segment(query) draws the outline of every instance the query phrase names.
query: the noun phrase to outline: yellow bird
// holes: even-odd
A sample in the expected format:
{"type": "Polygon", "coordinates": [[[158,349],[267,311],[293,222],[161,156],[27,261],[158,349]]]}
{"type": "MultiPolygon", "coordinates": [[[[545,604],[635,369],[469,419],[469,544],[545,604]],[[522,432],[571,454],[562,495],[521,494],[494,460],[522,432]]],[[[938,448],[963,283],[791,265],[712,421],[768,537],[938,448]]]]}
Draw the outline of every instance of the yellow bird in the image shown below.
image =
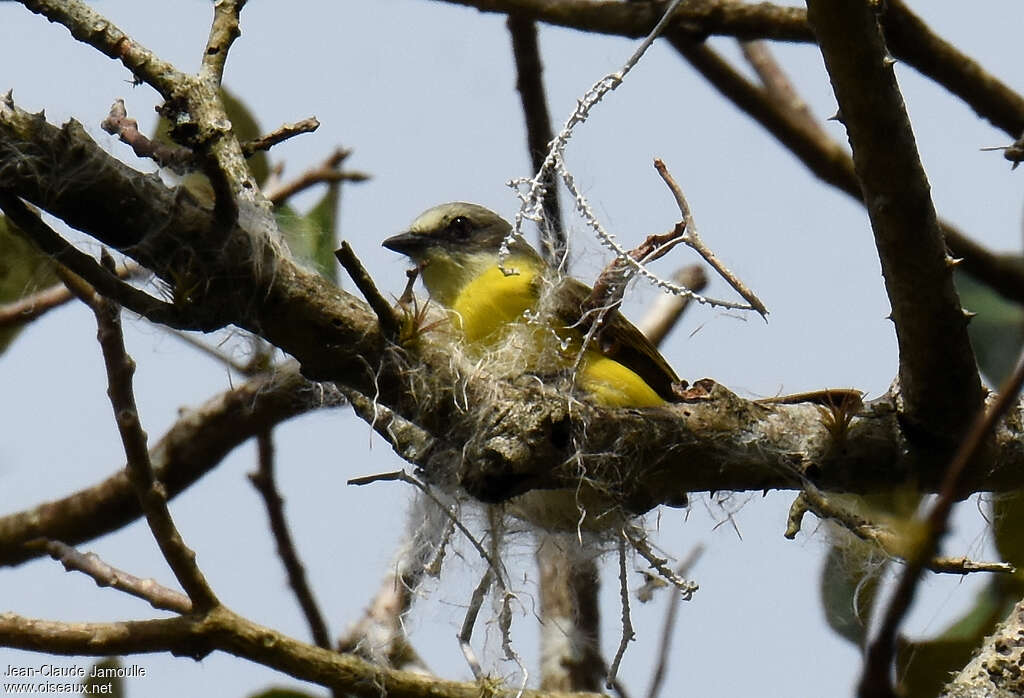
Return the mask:
{"type": "Polygon", "coordinates": [[[431,299],[450,311],[454,328],[461,333],[467,350],[481,356],[500,347],[514,331],[529,328],[527,341],[517,349],[526,371],[543,376],[578,368],[573,382],[584,398],[608,407],[655,407],[673,399],[673,387],[680,379],[648,339],[618,312],[612,315],[596,339],[583,348],[583,335],[577,327],[584,304],[591,294],[591,288],[572,278],[562,277],[521,237],[512,238],[507,258],[499,259],[500,247],[511,231],[511,225],[491,210],[472,203],[454,202],[439,205],[422,213],[405,232],[386,239],[382,246],[410,257],[418,266],[431,299]]]}

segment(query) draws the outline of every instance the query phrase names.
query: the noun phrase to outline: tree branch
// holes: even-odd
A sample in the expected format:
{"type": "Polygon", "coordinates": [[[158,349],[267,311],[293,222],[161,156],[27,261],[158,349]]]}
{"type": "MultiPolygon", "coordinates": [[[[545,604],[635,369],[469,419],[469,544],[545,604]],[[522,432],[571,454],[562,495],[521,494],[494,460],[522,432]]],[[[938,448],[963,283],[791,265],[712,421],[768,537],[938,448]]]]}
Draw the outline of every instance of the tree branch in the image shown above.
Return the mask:
{"type": "MultiPolygon", "coordinates": [[[[528,150],[534,172],[540,171],[546,157],[549,144],[554,138],[542,77],[543,66],[539,48],[535,22],[522,16],[509,14],[506,24],[511,37],[517,77],[516,87],[520,95],[526,130],[528,150]]],[[[542,251],[552,265],[557,266],[561,263],[567,251],[567,241],[561,216],[554,172],[549,172],[546,183],[547,191],[543,203],[543,220],[540,226],[542,251]]]]}
{"type": "MultiPolygon", "coordinates": [[[[981,116],[1016,139],[1024,129],[1024,99],[973,60],[933,32],[899,0],[884,3],[887,10],[881,17],[891,53],[966,102],[981,116]]],[[[767,2],[746,3],[735,0],[699,0],[687,3],[677,10],[665,34],[698,41],[709,35],[731,36],[743,40],[767,39],[796,42],[815,42],[803,8],[778,6],[767,2]]],[[[663,11],[665,3],[625,3],[614,0],[579,2],[575,0],[443,0],[449,3],[474,7],[485,12],[497,12],[583,31],[631,37],[643,37],[663,11]]]]}
{"type": "Polygon", "coordinates": [[[899,347],[899,390],[904,401],[903,416],[929,438],[952,445],[963,432],[970,418],[982,403],[983,391],[963,312],[953,283],[952,272],[930,195],[930,187],[919,158],[913,133],[874,10],[858,0],[828,4],[828,9],[817,0],[808,1],[809,19],[817,36],[852,147],[854,163],[875,236],[899,347]]]}
{"type": "MultiPolygon", "coordinates": [[[[765,39],[805,42],[814,41],[803,9],[777,7],[766,3],[742,4],[729,0],[710,0],[680,7],[665,36],[716,88],[764,126],[817,175],[860,201],[860,189],[853,171],[852,161],[843,149],[829,139],[816,138],[773,109],[761,91],[733,70],[698,39],[710,34],[723,34],[746,40],[765,39]]],[[[892,53],[967,102],[978,113],[1016,139],[1024,129],[1024,98],[933,32],[900,2],[889,2],[889,11],[882,17],[892,53]]],[[[579,3],[572,0],[444,0],[454,4],[469,5],[487,12],[497,12],[585,31],[632,37],[643,36],[656,18],[656,12],[646,3],[599,2],[579,3]]],[[[940,222],[952,255],[964,259],[963,269],[1011,299],[1024,300],[1024,267],[1014,255],[995,254],[978,244],[947,221],[940,222]]]]}
{"type": "Polygon", "coordinates": [[[941,698],[967,698],[975,696],[1014,696],[1024,694],[1024,683],[1019,669],[1024,661],[1024,600],[1016,604],[1006,618],[984,642],[976,655],[942,691],[941,698]]]}
{"type": "Polygon", "coordinates": [[[259,138],[242,144],[242,150],[246,157],[250,156],[261,150],[265,151],[282,142],[301,134],[314,132],[321,124],[314,116],[294,123],[285,123],[277,129],[259,138]]]}
{"type": "Polygon", "coordinates": [[[258,454],[258,471],[249,474],[249,479],[264,500],[272,534],[276,544],[278,555],[284,565],[289,581],[309,626],[316,645],[325,649],[331,649],[330,635],[325,621],[306,577],[305,570],[299,557],[284,514],[284,501],[277,489],[275,478],[273,437],[269,429],[256,435],[258,454]]]}
{"type": "MultiPolygon", "coordinates": [[[[388,346],[379,332],[377,317],[366,305],[266,246],[258,267],[251,256],[232,252],[250,249],[249,231],[227,231],[227,242],[211,247],[211,232],[220,230],[210,210],[200,209],[182,193],[151,185],[152,179],[122,172],[84,135],[70,128],[60,131],[0,103],[0,184],[37,201],[46,209],[110,244],[105,225],[91,225],[113,200],[127,225],[118,228],[119,235],[141,242],[124,250],[163,278],[182,274],[182,260],[196,260],[204,285],[230,279],[216,294],[196,292],[196,312],[224,317],[256,333],[299,359],[306,376],[336,381],[363,394],[416,426],[419,432],[434,439],[430,448],[417,452],[417,465],[485,501],[504,500],[534,488],[576,488],[580,483],[576,455],[587,454],[581,464],[598,492],[610,492],[628,512],[644,511],[682,491],[798,488],[804,476],[826,491],[871,492],[910,482],[927,491],[938,487],[937,459],[904,449],[894,398],[888,396],[858,411],[839,450],[814,404],[760,404],[743,400],[710,381],[699,382],[685,403],[658,410],[612,410],[567,401],[558,385],[517,384],[490,378],[485,371],[455,362],[444,332],[422,331],[414,348],[388,346]],[[3,155],[12,139],[26,139],[52,169],[45,172],[62,186],[43,186],[46,178],[20,176],[3,155]],[[71,150],[80,175],[86,158],[97,175],[59,179],[71,150]],[[100,180],[106,185],[103,196],[84,197],[100,180]],[[621,443],[634,445],[623,454],[621,443]]],[[[1015,422],[1009,422],[997,432],[998,446],[984,466],[972,471],[967,489],[999,491],[1020,486],[1024,447],[1015,422]]]]}
{"type": "MultiPolygon", "coordinates": [[[[262,664],[298,679],[333,688],[340,688],[352,695],[368,698],[379,698],[382,692],[390,698],[421,698],[432,695],[442,695],[448,698],[479,698],[482,686],[475,682],[455,682],[413,672],[390,669],[368,662],[353,655],[334,652],[300,642],[267,627],[256,624],[219,605],[204,616],[183,616],[167,619],[105,623],[66,623],[26,618],[10,613],[0,613],[0,646],[65,655],[103,656],[152,652],[164,652],[200,659],[217,650],[262,664]]],[[[523,690],[522,698],[599,698],[599,694],[560,693],[523,690]]]]}
{"type": "Polygon", "coordinates": [[[1016,418],[1011,413],[1024,384],[1024,351],[1022,351],[1012,374],[1003,383],[1000,394],[987,408],[977,411],[972,420],[969,431],[964,437],[944,474],[939,495],[924,518],[925,529],[923,538],[910,555],[885,610],[875,639],[868,646],[859,688],[861,697],[896,696],[891,683],[891,666],[895,656],[896,634],[914,599],[922,571],[938,550],[942,540],[948,532],[948,522],[953,506],[964,498],[964,481],[971,468],[976,467],[978,458],[990,445],[991,433],[1001,421],[1016,418]]]}
{"type": "MultiPolygon", "coordinates": [[[[10,327],[19,327],[32,322],[48,312],[67,303],[75,298],[63,283],[57,283],[49,287],[23,297],[9,303],[0,304],[0,329],[10,327]]],[[[139,267],[134,264],[120,267],[113,273],[121,280],[134,278],[140,275],[141,271],[139,267]]]]}
{"type": "MultiPolygon", "coordinates": [[[[707,45],[694,43],[689,38],[676,34],[669,39],[675,49],[723,95],[768,131],[818,177],[863,204],[862,194],[851,157],[844,148],[827,136],[820,128],[814,127],[792,110],[783,106],[770,91],[754,85],[707,45]]],[[[948,221],[940,221],[945,240],[953,255],[963,260],[961,268],[1009,298],[1024,302],[1024,266],[1017,255],[996,254],[975,242],[948,221]]]]}
{"type": "MultiPolygon", "coordinates": [[[[168,510],[166,490],[156,477],[147,446],[147,436],[142,427],[135,400],[132,380],[136,363],[127,355],[120,320],[120,307],[113,301],[88,293],[81,293],[73,284],[68,287],[88,304],[96,316],[98,331],[97,335],[102,351],[108,379],[108,394],[127,460],[126,471],[153,535],[164,557],[189,597],[196,611],[204,612],[220,604],[195,561],[195,553],[186,546],[168,510]]],[[[114,263],[108,258],[110,268],[114,263]]]]}
{"type": "Polygon", "coordinates": [[[121,280],[116,273],[101,266],[91,257],[80,251],[61,237],[15,196],[0,190],[0,206],[9,218],[44,252],[85,280],[106,297],[119,300],[132,311],[153,322],[177,329],[205,330],[218,329],[199,324],[183,309],[157,299],[121,280]]]}
{"type": "Polygon", "coordinates": [[[240,12],[246,4],[246,0],[218,0],[214,4],[214,18],[205,50],[203,54],[199,77],[210,85],[217,86],[221,84],[228,53],[232,44],[241,34],[239,23],[240,12]]]}
{"type": "Polygon", "coordinates": [[[158,584],[154,579],[141,579],[111,566],[103,561],[94,553],[82,553],[60,541],[42,540],[30,543],[30,547],[44,551],[54,559],[62,563],[66,570],[81,572],[93,578],[97,585],[103,587],[110,587],[148,601],[156,609],[167,610],[180,614],[190,614],[194,607],[188,596],[158,584]]]}

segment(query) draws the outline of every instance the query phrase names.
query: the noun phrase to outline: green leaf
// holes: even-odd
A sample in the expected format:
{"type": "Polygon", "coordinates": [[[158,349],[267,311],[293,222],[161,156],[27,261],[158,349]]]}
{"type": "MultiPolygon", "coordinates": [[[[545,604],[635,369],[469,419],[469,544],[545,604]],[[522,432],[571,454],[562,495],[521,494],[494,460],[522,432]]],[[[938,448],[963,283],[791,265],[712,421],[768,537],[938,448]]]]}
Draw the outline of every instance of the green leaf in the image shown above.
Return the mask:
{"type": "Polygon", "coordinates": [[[901,638],[897,652],[897,676],[899,694],[905,698],[930,698],[939,695],[944,685],[951,679],[953,674],[963,668],[968,662],[981,639],[976,641],[967,639],[937,639],[918,642],[911,642],[901,638]]]}
{"type": "Polygon", "coordinates": [[[820,582],[820,590],[827,623],[837,634],[859,647],[863,647],[867,638],[867,630],[887,559],[875,545],[855,539],[842,543],[831,546],[827,554],[820,582]]]}
{"type": "Polygon", "coordinates": [[[328,185],[322,198],[309,212],[306,217],[314,234],[311,260],[319,274],[337,284],[337,264],[334,252],[338,245],[337,216],[341,187],[339,182],[333,182],[328,185]]]}
{"type": "MultiPolygon", "coordinates": [[[[36,248],[34,244],[24,237],[20,230],[4,216],[0,216],[0,305],[12,302],[59,282],[51,259],[36,248]]],[[[22,326],[0,328],[0,354],[6,349],[21,330],[22,326]]]]}
{"type": "Polygon", "coordinates": [[[993,575],[976,596],[974,605],[937,637],[919,641],[901,640],[897,653],[897,675],[901,687],[909,698],[926,698],[937,695],[953,673],[960,671],[983,641],[1012,609],[1024,591],[1024,586],[1019,579],[1008,575],[993,575]]]}
{"type": "Polygon", "coordinates": [[[982,372],[990,385],[998,385],[1011,373],[1024,341],[1024,307],[1007,300],[989,287],[979,282],[967,274],[959,271],[954,275],[963,308],[977,314],[967,327],[982,372]]]}
{"type": "Polygon", "coordinates": [[[1024,492],[1017,491],[994,496],[992,503],[993,524],[995,544],[1003,561],[1012,563],[1018,570],[1018,575],[1024,574],[1024,492]]]}
{"type": "Polygon", "coordinates": [[[86,690],[81,694],[87,696],[97,695],[112,696],[116,698],[124,698],[125,693],[124,678],[117,675],[123,667],[123,663],[119,657],[112,657],[97,662],[93,664],[84,683],[86,690]],[[109,689],[104,688],[109,685],[109,689]]]}
{"type": "Polygon", "coordinates": [[[302,215],[286,204],[276,208],[275,213],[278,224],[292,253],[300,260],[313,266],[318,273],[337,284],[337,264],[333,253],[337,245],[337,211],[341,188],[339,183],[330,183],[321,198],[308,213],[302,215]]]}

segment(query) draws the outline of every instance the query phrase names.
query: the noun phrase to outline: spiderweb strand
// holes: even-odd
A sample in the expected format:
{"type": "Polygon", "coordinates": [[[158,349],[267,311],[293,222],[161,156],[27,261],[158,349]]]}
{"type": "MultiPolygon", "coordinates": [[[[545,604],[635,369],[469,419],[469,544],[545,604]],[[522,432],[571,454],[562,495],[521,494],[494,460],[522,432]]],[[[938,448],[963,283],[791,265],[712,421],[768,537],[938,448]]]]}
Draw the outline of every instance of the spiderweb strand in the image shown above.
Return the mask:
{"type": "MultiPolygon", "coordinates": [[[[522,204],[515,216],[513,228],[502,244],[499,255],[500,260],[506,259],[510,253],[509,246],[514,238],[522,235],[523,220],[530,220],[539,224],[543,219],[543,201],[548,192],[545,182],[553,172],[559,176],[575,200],[577,210],[595,232],[601,243],[613,251],[628,269],[629,275],[641,275],[654,285],[674,295],[691,298],[699,303],[715,307],[740,310],[754,310],[763,314],[764,310],[759,301],[749,303],[750,297],[742,293],[748,304],[705,297],[686,287],[662,278],[651,272],[639,261],[633,258],[601,224],[586,199],[576,186],[574,178],[565,163],[564,152],[576,126],[587,119],[591,110],[611,91],[617,88],[664,29],[682,0],[672,0],[657,24],[620,69],[601,78],[580,99],[561,130],[551,142],[543,164],[532,178],[517,178],[507,182],[515,191],[522,204]]],[[[730,274],[727,279],[735,288],[734,277],[730,274]]]]}

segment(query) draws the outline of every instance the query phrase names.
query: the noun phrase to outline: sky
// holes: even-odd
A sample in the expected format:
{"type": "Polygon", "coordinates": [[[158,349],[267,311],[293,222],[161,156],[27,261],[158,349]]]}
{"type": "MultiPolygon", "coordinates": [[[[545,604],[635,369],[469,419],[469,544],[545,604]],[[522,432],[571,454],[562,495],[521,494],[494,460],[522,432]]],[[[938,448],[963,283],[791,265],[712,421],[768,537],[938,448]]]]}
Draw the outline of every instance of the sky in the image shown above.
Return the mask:
{"type": "MultiPolygon", "coordinates": [[[[703,82],[668,46],[658,43],[572,139],[566,161],[599,216],[629,246],[676,223],[675,203],[650,163],[661,157],[685,191],[705,241],[769,306],[769,319],[695,307],[662,347],[667,360],[689,381],[707,377],[752,398],[829,387],[855,387],[875,397],[885,392],[897,369],[896,345],[867,216],[848,197],[817,182],[792,156],[703,82]]],[[[265,130],[312,115],[322,126],[271,151],[288,178],[317,163],[338,145],[354,149],[347,165],[373,176],[343,192],[340,230],[386,292],[400,293],[406,261],[378,245],[426,208],[449,199],[479,202],[511,218],[518,204],[506,181],[531,174],[504,17],[428,0],[394,0],[274,3],[252,0],[242,14],[242,35],[231,51],[224,83],[248,104],[265,130]]],[[[861,665],[858,651],[825,628],[817,584],[829,537],[809,516],[795,542],[782,538],[793,493],[696,495],[689,510],[654,512],[645,520],[662,552],[681,559],[699,544],[706,550],[691,575],[701,588],[680,610],[665,695],[849,696],[861,665]]],[[[408,489],[395,483],[351,488],[347,478],[402,468],[402,462],[350,410],[338,409],[303,416],[276,429],[280,486],[300,553],[334,635],[358,618],[386,569],[405,526],[408,489]]],[[[70,304],[31,326],[0,359],[0,514],[14,511],[97,482],[124,463],[109,406],[91,312],[70,304]]],[[[170,507],[218,595],[235,611],[305,640],[309,634],[276,558],[260,500],[244,475],[255,467],[254,448],[245,444],[170,507]]],[[[1021,245],[1019,177],[998,154],[979,150],[1010,141],[909,66],[896,67],[939,213],[994,250],[1017,251],[1021,245]]],[[[149,87],[132,87],[129,72],[16,3],[0,3],[0,91],[13,90],[16,103],[57,123],[75,117],[107,150],[143,171],[154,169],[98,128],[113,101],[120,97],[145,131],[152,127],[157,96],[149,87]]],[[[128,348],[138,363],[136,389],[143,425],[155,442],[179,414],[239,380],[162,329],[133,318],[126,322],[128,348]]],[[[110,620],[153,617],[149,605],[103,588],[47,559],[0,571],[0,611],[63,620],[110,620]]],[[[471,676],[455,639],[470,592],[484,569],[465,545],[439,581],[427,586],[408,621],[412,643],[444,678],[471,676]]],[[[914,8],[938,31],[1020,92],[1020,14],[1011,3],[979,3],[966,18],[961,3],[944,0],[914,8]]],[[[93,7],[180,69],[196,70],[207,37],[212,9],[203,1],[104,0],[93,7]]],[[[561,124],[591,83],[622,65],[637,42],[541,26],[540,35],[550,113],[561,124]]],[[[229,656],[214,654],[200,663],[166,656],[131,657],[148,675],[128,682],[129,697],[158,698],[192,692],[244,696],[270,684],[302,686],[298,681],[229,656]]],[[[979,580],[929,576],[905,630],[918,637],[939,631],[970,603],[979,580]]],[[[819,54],[811,45],[781,45],[775,53],[831,136],[845,142],[841,125],[824,119],[837,110],[819,54]]],[[[145,526],[138,523],[81,547],[134,574],[174,583],[145,526]]],[[[620,674],[635,696],[647,688],[667,600],[633,607],[637,640],[627,651],[620,674]]],[[[512,634],[528,664],[536,655],[531,536],[512,539],[506,553],[523,600],[512,634]]],[[[990,557],[992,548],[974,499],[959,508],[949,554],[990,557]]],[[[590,281],[608,259],[579,219],[570,219],[573,274],[590,281]]],[[[603,643],[610,657],[619,637],[616,561],[603,562],[603,643]]],[[[487,669],[516,682],[491,622],[477,636],[487,669]]],[[[637,318],[658,292],[640,281],[627,297],[626,313],[637,318]]],[[[44,658],[0,648],[0,664],[39,665],[44,658]]],[[[714,38],[712,45],[737,60],[735,42],[714,38]]],[[[680,253],[657,270],[692,262],[692,253],[680,253]]],[[[89,659],[61,658],[62,665],[88,665],[89,659]]],[[[295,201],[303,209],[319,195],[311,193],[295,201]]],[[[717,280],[708,293],[729,295],[717,280]]]]}

